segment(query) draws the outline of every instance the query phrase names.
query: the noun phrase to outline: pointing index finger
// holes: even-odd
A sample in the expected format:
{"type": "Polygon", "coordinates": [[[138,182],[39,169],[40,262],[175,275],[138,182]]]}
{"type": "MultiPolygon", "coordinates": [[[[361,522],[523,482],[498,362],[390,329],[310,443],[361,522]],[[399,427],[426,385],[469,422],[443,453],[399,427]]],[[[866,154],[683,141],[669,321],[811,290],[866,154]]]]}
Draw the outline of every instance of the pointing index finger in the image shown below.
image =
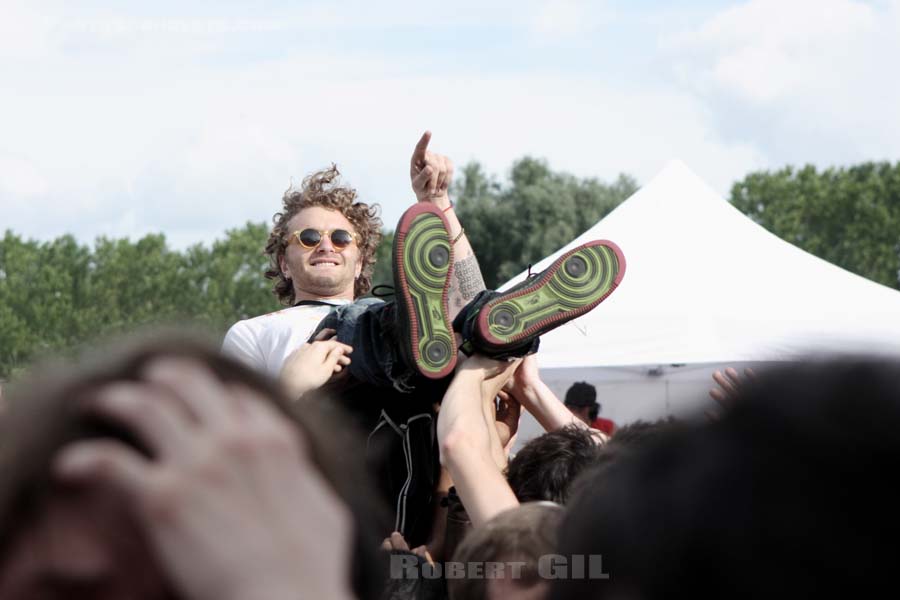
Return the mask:
{"type": "Polygon", "coordinates": [[[412,166],[423,166],[425,161],[426,152],[431,138],[431,132],[426,130],[416,145],[411,160],[412,166]]]}

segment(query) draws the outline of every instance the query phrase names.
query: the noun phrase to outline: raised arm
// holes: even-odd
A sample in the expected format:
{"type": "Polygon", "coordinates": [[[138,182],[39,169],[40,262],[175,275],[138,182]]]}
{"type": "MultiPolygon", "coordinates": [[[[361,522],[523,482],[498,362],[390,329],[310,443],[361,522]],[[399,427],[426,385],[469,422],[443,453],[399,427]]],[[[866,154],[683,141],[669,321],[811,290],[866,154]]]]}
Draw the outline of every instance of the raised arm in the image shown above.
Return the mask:
{"type": "Polygon", "coordinates": [[[525,358],[512,379],[507,385],[507,391],[522,404],[525,409],[529,411],[546,431],[554,431],[569,425],[590,430],[599,443],[604,443],[608,440],[608,436],[598,430],[591,429],[582,421],[573,414],[540,377],[538,369],[536,355],[530,355],[525,358]]]}
{"type": "Polygon", "coordinates": [[[451,240],[455,240],[453,245],[454,259],[454,274],[449,293],[449,311],[452,319],[479,292],[485,289],[485,283],[476,257],[453,207],[449,194],[449,187],[452,181],[453,171],[453,163],[448,157],[429,151],[428,146],[431,139],[431,131],[426,131],[419,140],[412,155],[410,165],[410,176],[413,190],[419,202],[431,202],[443,211],[449,223],[451,240]]]}
{"type": "Polygon", "coordinates": [[[517,506],[518,502],[497,463],[496,452],[498,442],[493,410],[484,408],[492,405],[495,397],[518,365],[518,361],[507,362],[495,361],[478,356],[467,360],[457,372],[443,400],[437,426],[441,462],[449,472],[474,526],[478,527],[503,510],[517,506]]]}

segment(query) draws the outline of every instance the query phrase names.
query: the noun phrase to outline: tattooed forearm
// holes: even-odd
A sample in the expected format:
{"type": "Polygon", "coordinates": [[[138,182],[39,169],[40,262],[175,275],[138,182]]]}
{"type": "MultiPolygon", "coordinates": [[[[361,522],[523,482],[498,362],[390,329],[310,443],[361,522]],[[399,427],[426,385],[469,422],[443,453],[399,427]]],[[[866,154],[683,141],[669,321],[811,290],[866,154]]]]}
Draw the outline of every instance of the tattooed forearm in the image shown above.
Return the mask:
{"type": "Polygon", "coordinates": [[[485,289],[485,284],[476,256],[471,255],[456,262],[454,268],[456,283],[455,287],[459,297],[467,302],[473,298],[479,292],[485,289]]]}

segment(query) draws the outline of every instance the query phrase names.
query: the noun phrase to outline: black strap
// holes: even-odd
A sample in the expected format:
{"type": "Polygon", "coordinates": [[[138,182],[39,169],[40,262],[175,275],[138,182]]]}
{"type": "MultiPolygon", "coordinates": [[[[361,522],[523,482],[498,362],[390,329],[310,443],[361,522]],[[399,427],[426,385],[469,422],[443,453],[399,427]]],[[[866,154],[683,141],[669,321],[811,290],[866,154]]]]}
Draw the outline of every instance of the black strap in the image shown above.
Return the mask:
{"type": "Polygon", "coordinates": [[[294,307],[301,306],[337,306],[337,305],[325,301],[317,300],[301,300],[293,305],[294,307]]]}

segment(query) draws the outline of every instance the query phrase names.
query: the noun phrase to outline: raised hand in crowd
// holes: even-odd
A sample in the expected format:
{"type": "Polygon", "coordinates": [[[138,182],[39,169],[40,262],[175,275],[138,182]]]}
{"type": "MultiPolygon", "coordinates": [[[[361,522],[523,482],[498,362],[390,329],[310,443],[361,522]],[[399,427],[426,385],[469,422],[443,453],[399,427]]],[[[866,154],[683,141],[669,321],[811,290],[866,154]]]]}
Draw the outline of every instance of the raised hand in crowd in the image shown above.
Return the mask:
{"type": "MultiPolygon", "coordinates": [[[[729,367],[722,371],[716,370],[711,377],[717,386],[709,390],[709,396],[718,403],[721,408],[726,408],[732,404],[736,399],[742,386],[749,380],[754,380],[757,376],[755,372],[749,367],[744,369],[744,376],[742,377],[736,369],[729,367]]],[[[708,409],[705,413],[710,420],[715,420],[719,418],[719,413],[708,409]]]]}
{"type": "Polygon", "coordinates": [[[590,429],[586,424],[573,414],[540,377],[536,355],[531,355],[524,358],[511,381],[503,389],[518,400],[525,409],[533,415],[546,432],[555,431],[567,426],[573,426],[590,430],[592,434],[598,443],[604,443],[609,439],[604,433],[594,429],[590,429]]]}
{"type": "Polygon", "coordinates": [[[421,545],[411,550],[406,540],[400,532],[394,531],[389,537],[385,538],[381,545],[382,549],[386,551],[405,552],[412,554],[419,557],[429,564],[433,565],[434,561],[426,545],[421,545]]]}
{"type": "Polygon", "coordinates": [[[55,473],[69,483],[103,483],[122,493],[134,507],[138,519],[173,586],[185,597],[198,600],[260,598],[296,598],[300,593],[319,598],[350,598],[347,573],[352,526],[350,512],[309,459],[306,445],[296,429],[260,394],[240,384],[225,384],[197,363],[169,358],[156,361],[146,369],[144,381],[113,383],[102,388],[85,407],[90,413],[118,424],[137,435],[149,449],[152,459],[124,443],[108,439],[84,439],[64,448],[55,463],[55,473]]]}
{"type": "Polygon", "coordinates": [[[507,459],[514,445],[520,422],[522,406],[519,402],[506,391],[502,390],[498,392],[495,420],[495,425],[500,443],[507,459]]]}
{"type": "Polygon", "coordinates": [[[452,179],[454,169],[452,161],[446,156],[427,150],[432,136],[431,131],[425,131],[416,145],[410,161],[410,175],[412,187],[418,201],[423,202],[432,202],[442,209],[450,207],[449,189],[452,179]]]}
{"type": "Polygon", "coordinates": [[[426,130],[416,145],[410,160],[410,174],[411,184],[418,202],[430,202],[442,210],[448,226],[448,231],[453,241],[454,274],[448,292],[448,306],[451,319],[455,317],[465,304],[472,300],[477,293],[485,289],[485,283],[475,254],[453,207],[449,192],[454,170],[452,161],[447,157],[428,150],[432,132],[426,130]]]}
{"type": "Polygon", "coordinates": [[[519,505],[503,474],[499,459],[505,465],[505,459],[495,423],[494,400],[522,360],[498,361],[476,355],[465,360],[459,368],[444,397],[437,425],[441,464],[446,467],[475,527],[479,526],[504,509],[519,505]]]}
{"type": "Polygon", "coordinates": [[[343,368],[350,365],[351,360],[349,354],[353,351],[352,347],[338,341],[334,338],[336,331],[326,328],[319,332],[314,341],[303,344],[287,358],[281,370],[280,379],[290,398],[297,399],[309,392],[319,388],[334,376],[342,372],[343,368]]]}

